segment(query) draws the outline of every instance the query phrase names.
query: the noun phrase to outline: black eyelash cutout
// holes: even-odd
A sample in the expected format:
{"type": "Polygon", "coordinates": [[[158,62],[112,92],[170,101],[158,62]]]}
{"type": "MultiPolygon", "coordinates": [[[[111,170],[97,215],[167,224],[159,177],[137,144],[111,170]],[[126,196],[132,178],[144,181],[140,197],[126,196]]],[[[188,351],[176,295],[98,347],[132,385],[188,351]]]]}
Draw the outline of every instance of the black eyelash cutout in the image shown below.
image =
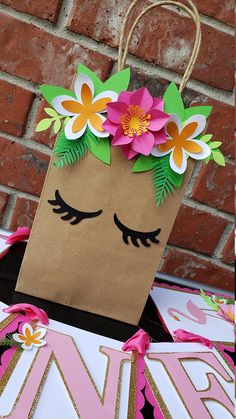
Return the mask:
{"type": "Polygon", "coordinates": [[[53,208],[53,212],[59,214],[68,213],[60,217],[62,220],[66,221],[70,220],[73,218],[75,219],[69,223],[72,225],[76,225],[84,219],[93,218],[99,216],[102,212],[102,210],[101,210],[94,212],[83,212],[75,209],[68,205],[63,199],[60,194],[58,190],[56,190],[55,193],[55,200],[48,200],[48,203],[53,206],[57,206],[60,208],[53,208]]]}
{"type": "Polygon", "coordinates": [[[121,223],[116,214],[114,214],[114,221],[115,223],[119,229],[123,234],[123,241],[128,245],[130,244],[128,240],[129,236],[131,240],[131,241],[135,247],[140,247],[138,240],[140,240],[142,244],[146,247],[150,247],[152,245],[146,240],[150,240],[153,243],[160,243],[160,242],[156,237],[160,234],[161,230],[160,228],[152,232],[141,232],[129,229],[124,225],[121,223]]]}

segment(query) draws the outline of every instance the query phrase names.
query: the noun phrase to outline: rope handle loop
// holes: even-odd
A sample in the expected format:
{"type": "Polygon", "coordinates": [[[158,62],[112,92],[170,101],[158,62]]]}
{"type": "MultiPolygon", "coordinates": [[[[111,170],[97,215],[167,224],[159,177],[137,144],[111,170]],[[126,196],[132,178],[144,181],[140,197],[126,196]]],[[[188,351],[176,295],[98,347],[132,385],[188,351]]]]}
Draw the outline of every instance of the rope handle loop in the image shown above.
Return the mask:
{"type": "Polygon", "coordinates": [[[136,18],[127,36],[126,44],[124,48],[126,27],[128,23],[131,14],[133,10],[140,0],[133,0],[129,8],[126,13],[122,26],[120,36],[118,56],[118,72],[124,68],[126,62],[128,51],[133,33],[137,25],[143,16],[154,8],[159,6],[170,5],[176,6],[184,10],[193,20],[195,24],[196,28],[196,34],[193,48],[191,56],[185,72],[181,81],[179,89],[180,94],[186,86],[191,76],[199,53],[201,44],[201,26],[200,17],[197,9],[192,0],[186,0],[189,6],[189,7],[183,4],[178,1],[170,0],[162,0],[157,3],[150,5],[143,10],[136,18]]]}

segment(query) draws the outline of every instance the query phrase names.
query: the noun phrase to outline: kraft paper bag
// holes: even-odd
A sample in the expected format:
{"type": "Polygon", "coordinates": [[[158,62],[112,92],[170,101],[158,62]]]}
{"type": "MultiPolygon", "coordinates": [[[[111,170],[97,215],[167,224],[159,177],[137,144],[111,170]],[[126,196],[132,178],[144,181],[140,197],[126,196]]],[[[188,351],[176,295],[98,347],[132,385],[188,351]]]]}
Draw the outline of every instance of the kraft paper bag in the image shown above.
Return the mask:
{"type": "MultiPolygon", "coordinates": [[[[135,173],[131,171],[133,163],[126,161],[120,150],[112,148],[112,166],[105,165],[89,153],[79,164],[62,170],[50,165],[17,285],[17,291],[129,323],[138,324],[151,287],[184,193],[184,186],[172,196],[168,197],[161,207],[157,208],[153,196],[152,178],[149,173],[135,173]],[[60,214],[54,214],[48,200],[54,199],[56,189],[71,207],[84,211],[92,212],[102,210],[101,216],[86,220],[74,226],[60,219],[60,214]],[[128,245],[124,243],[121,232],[114,222],[114,214],[117,214],[122,223],[131,229],[139,231],[153,231],[161,227],[159,237],[160,243],[149,247],[128,245]]],[[[185,181],[186,185],[191,170],[190,166],[185,181]]]]}
{"type": "Polygon", "coordinates": [[[123,70],[128,47],[121,61],[123,39],[121,35],[118,65],[119,71],[104,83],[85,66],[79,65],[72,91],[53,86],[41,86],[40,90],[51,107],[44,109],[48,117],[38,123],[37,130],[42,131],[51,125],[55,132],[59,132],[31,234],[17,284],[17,291],[125,322],[137,325],[144,307],[194,165],[193,160],[214,160],[219,164],[224,165],[224,158],[219,149],[221,142],[212,142],[210,134],[203,135],[211,106],[198,106],[185,109],[181,94],[190,76],[200,48],[200,20],[195,8],[191,9],[182,6],[194,19],[197,29],[195,44],[191,58],[179,90],[174,83],[170,84],[163,98],[153,98],[145,87],[135,92],[128,92],[129,69],[123,70]]]}

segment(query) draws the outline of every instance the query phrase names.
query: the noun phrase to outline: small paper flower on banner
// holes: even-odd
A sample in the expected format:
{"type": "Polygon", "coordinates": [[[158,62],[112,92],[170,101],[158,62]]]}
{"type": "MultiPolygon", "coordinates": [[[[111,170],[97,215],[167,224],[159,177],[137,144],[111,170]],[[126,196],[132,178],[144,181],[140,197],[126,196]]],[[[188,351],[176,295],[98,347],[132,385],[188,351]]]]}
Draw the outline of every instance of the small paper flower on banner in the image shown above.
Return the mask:
{"type": "Polygon", "coordinates": [[[220,308],[218,312],[218,316],[219,315],[229,321],[233,323],[235,322],[235,308],[234,304],[223,304],[220,308]]]}
{"type": "Polygon", "coordinates": [[[170,166],[172,170],[182,175],[186,171],[187,165],[187,155],[197,160],[202,160],[210,156],[211,150],[209,146],[205,142],[198,139],[197,138],[205,128],[206,124],[206,120],[205,116],[198,114],[192,116],[181,125],[181,121],[177,115],[172,114],[167,124],[166,123],[167,142],[156,147],[154,147],[151,153],[153,156],[160,157],[164,156],[170,153],[170,166]]]}
{"type": "Polygon", "coordinates": [[[42,339],[45,335],[46,333],[46,329],[41,328],[34,331],[30,324],[26,323],[25,323],[22,328],[22,333],[17,334],[17,333],[13,334],[13,339],[17,342],[22,344],[22,349],[26,350],[30,350],[34,347],[38,348],[44,346],[46,343],[46,341],[42,339]]]}
{"type": "Polygon", "coordinates": [[[76,96],[76,99],[68,95],[57,96],[52,100],[52,104],[55,110],[60,114],[68,117],[72,117],[67,123],[65,127],[65,134],[67,139],[71,140],[75,140],[81,137],[85,133],[87,126],[94,135],[100,138],[104,138],[109,136],[109,133],[105,131],[102,125],[106,118],[101,114],[105,112],[107,103],[117,100],[118,94],[113,91],[104,91],[95,96],[95,92],[94,83],[88,75],[84,74],[81,74],[76,78],[74,87],[76,96]]]}
{"type": "Polygon", "coordinates": [[[154,145],[160,144],[166,142],[166,135],[163,127],[169,119],[169,115],[163,112],[164,106],[164,101],[161,99],[152,97],[146,88],[141,88],[134,93],[128,92],[121,92],[117,102],[107,104],[107,110],[108,118],[103,125],[104,129],[114,136],[112,143],[113,146],[119,146],[128,160],[139,154],[147,156],[149,155],[154,145]]]}
{"type": "Polygon", "coordinates": [[[222,305],[227,304],[227,300],[226,299],[219,296],[213,295],[212,294],[212,298],[213,302],[217,304],[218,305],[222,305]]]}

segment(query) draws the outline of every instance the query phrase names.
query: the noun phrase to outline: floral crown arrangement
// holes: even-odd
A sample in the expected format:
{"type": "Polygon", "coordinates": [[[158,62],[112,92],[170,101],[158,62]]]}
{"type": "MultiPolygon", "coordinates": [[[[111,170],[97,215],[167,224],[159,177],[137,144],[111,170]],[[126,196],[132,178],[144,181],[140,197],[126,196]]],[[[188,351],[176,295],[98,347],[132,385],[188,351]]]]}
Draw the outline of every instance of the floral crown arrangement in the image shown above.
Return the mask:
{"type": "Polygon", "coordinates": [[[54,133],[58,135],[54,151],[56,158],[54,165],[60,168],[74,164],[82,159],[88,149],[97,158],[107,164],[111,164],[111,147],[119,147],[126,160],[134,159],[133,172],[152,171],[156,202],[158,207],[169,194],[174,192],[174,188],[181,188],[189,157],[195,160],[203,160],[207,164],[211,159],[220,165],[225,165],[225,159],[219,148],[223,144],[219,141],[212,141],[212,134],[204,134],[208,118],[212,110],[212,106],[195,106],[185,109],[181,95],[175,83],[171,83],[162,98],[153,97],[145,87],[141,88],[134,92],[127,91],[131,72],[128,68],[117,73],[103,83],[96,74],[83,65],[79,64],[77,70],[77,75],[74,82],[74,92],[60,87],[45,85],[40,86],[40,90],[44,98],[52,107],[44,108],[49,117],[41,120],[36,127],[36,132],[47,130],[52,124],[54,133]]]}

